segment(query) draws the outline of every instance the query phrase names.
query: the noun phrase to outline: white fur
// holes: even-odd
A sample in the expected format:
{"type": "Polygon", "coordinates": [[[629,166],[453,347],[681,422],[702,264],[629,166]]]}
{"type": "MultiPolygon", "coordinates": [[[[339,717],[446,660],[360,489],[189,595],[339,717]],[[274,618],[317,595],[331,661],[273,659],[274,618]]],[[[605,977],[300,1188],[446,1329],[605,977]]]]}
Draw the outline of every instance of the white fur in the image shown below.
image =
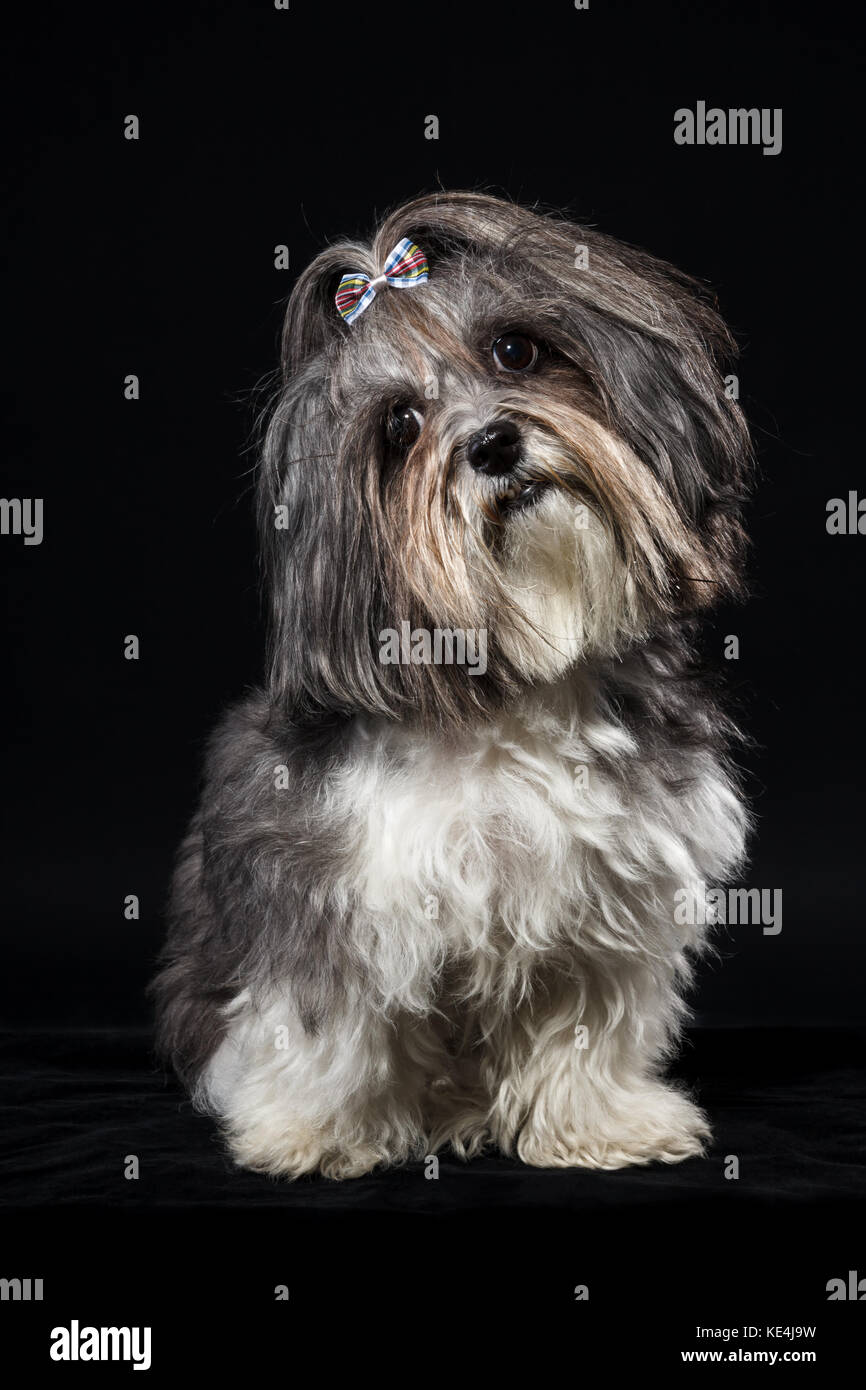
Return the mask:
{"type": "Polygon", "coordinates": [[[332,772],[320,793],[330,817],[350,825],[350,866],[335,890],[354,912],[358,973],[338,1026],[313,1036],[303,1030],[285,991],[255,1005],[242,993],[229,1009],[227,1034],[203,1077],[202,1099],[224,1119],[236,1159],[247,1166],[292,1176],[317,1169],[335,1177],[358,1175],[377,1164],[425,1154],[447,1141],[466,1156],[490,1142],[534,1165],[609,1168],[656,1159],[674,1161],[699,1151],[708,1131],[702,1112],[659,1075],[685,1014],[681,993],[689,974],[687,953],[700,945],[698,930],[674,924],[674,893],[698,881],[719,882],[741,858],[746,816],[721,766],[707,753],[693,754],[691,788],[676,796],[662,784],[619,721],[599,714],[594,681],[588,676],[538,688],[517,709],[468,735],[432,739],[386,721],[358,720],[351,758],[332,772]],[[611,775],[609,765],[629,761],[628,778],[611,775]],[[577,1025],[587,1028],[587,1047],[575,1046],[577,1025]]]}

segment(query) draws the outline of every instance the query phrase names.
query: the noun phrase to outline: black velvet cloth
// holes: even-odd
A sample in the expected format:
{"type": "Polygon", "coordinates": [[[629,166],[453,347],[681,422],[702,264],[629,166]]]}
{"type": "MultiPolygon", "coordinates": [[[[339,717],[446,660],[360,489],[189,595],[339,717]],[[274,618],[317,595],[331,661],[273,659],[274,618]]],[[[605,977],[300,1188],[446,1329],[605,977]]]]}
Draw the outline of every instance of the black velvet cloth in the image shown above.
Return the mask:
{"type": "Polygon", "coordinates": [[[213,1122],[194,1113],[180,1089],[154,1066],[146,1031],[4,1034],[0,1043],[5,1161],[2,1201],[20,1208],[45,1205],[278,1207],[339,1211],[441,1211],[530,1206],[594,1211],[607,1207],[687,1206],[695,1210],[745,1194],[757,1202],[823,1203],[865,1194],[866,1127],[864,1076],[866,1033],[853,1029],[694,1029],[674,1070],[692,1087],[713,1121],[714,1140],[707,1158],[601,1174],[582,1170],[535,1170],[493,1153],[467,1164],[441,1154],[439,1181],[427,1180],[420,1162],[340,1184],[312,1177],[290,1184],[237,1170],[226,1157],[213,1122]],[[739,1158],[739,1180],[723,1178],[725,1155],[739,1158]],[[138,1157],[139,1179],[124,1178],[125,1156],[138,1157]]]}
{"type": "MultiPolygon", "coordinates": [[[[694,1029],[675,1070],[695,1091],[714,1123],[713,1145],[705,1158],[610,1173],[531,1169],[492,1153],[467,1165],[442,1154],[438,1181],[425,1179],[421,1162],[340,1184],[313,1177],[290,1183],[238,1171],[228,1162],[215,1129],[154,1066],[145,1031],[26,1033],[2,1036],[3,1274],[45,1278],[52,1305],[18,1304],[8,1320],[9,1346],[42,1360],[51,1325],[77,1316],[99,1323],[152,1323],[162,1373],[189,1364],[219,1381],[233,1365],[247,1372],[251,1345],[263,1358],[314,1345],[350,1317],[362,1317],[367,1336],[393,1356],[399,1335],[426,1339],[441,1327],[444,1354],[466,1359],[465,1329],[482,1330],[473,1354],[483,1365],[489,1340],[565,1337],[575,1354],[615,1371],[680,1364],[680,1352],[697,1346],[695,1325],[815,1325],[822,1371],[841,1366],[860,1335],[864,1304],[827,1302],[826,1281],[866,1269],[862,1214],[866,1183],[865,1033],[859,1029],[694,1029]],[[739,1158],[739,1179],[723,1177],[728,1154],[739,1158]],[[127,1181],[123,1168],[134,1154],[140,1177],[127,1181]],[[586,1308],[574,1296],[581,1284],[590,1290],[586,1308]],[[275,1288],[289,1288],[289,1303],[275,1301],[275,1288]]],[[[329,1357],[342,1355],[340,1337],[326,1341],[329,1357]]]]}

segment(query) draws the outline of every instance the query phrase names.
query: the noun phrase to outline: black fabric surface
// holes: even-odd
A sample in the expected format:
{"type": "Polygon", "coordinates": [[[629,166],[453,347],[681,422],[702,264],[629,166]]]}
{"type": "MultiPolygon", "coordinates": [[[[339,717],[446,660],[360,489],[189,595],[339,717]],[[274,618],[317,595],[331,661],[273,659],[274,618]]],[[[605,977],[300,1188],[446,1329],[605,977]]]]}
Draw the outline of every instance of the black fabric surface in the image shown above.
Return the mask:
{"type": "MultiPolygon", "coordinates": [[[[466,1375],[542,1351],[547,1384],[560,1357],[579,1378],[681,1366],[684,1351],[720,1345],[698,1335],[698,1327],[741,1328],[734,1346],[814,1354],[823,1378],[843,1375],[862,1342],[863,1302],[828,1302],[827,1280],[865,1272],[863,1226],[866,1034],[858,1029],[696,1029],[691,1034],[676,1069],[711,1115],[715,1137],[706,1158],[608,1173],[531,1169],[493,1154],[465,1165],[443,1154],[438,1180],[426,1180],[420,1162],[340,1184],[314,1177],[290,1183],[240,1172],[226,1158],[216,1130],[153,1065],[145,1031],[6,1034],[0,1038],[4,1146],[2,1248],[5,1273],[44,1279],[45,1303],[3,1304],[4,1357],[43,1361],[51,1327],[77,1317],[98,1325],[152,1325],[156,1352],[150,1379],[173,1384],[180,1369],[212,1384],[250,1378],[251,1366],[296,1367],[298,1355],[325,1359],[331,1378],[386,1363],[430,1374],[435,1355],[466,1375]],[[726,1154],[740,1158],[739,1180],[724,1179],[726,1154]],[[139,1158],[139,1179],[123,1178],[125,1160],[139,1158]]],[[[62,1366],[63,1379],[93,1379],[92,1366],[62,1366]]]]}
{"type": "Polygon", "coordinates": [[[866,1192],[865,1032],[857,1029],[693,1030],[674,1071],[693,1087],[711,1119],[715,1136],[708,1156],[669,1166],[659,1164],[609,1173],[532,1169],[493,1153],[467,1164],[442,1154],[439,1180],[426,1180],[421,1162],[340,1183],[313,1177],[290,1183],[240,1171],[228,1160],[213,1122],[194,1113],[179,1088],[153,1065],[146,1031],[4,1034],[0,1043],[5,1161],[1,1201],[22,1208],[46,1205],[280,1207],[338,1212],[367,1211],[435,1212],[534,1206],[572,1210],[681,1205],[696,1209],[718,1204],[817,1204],[852,1199],[866,1192]],[[126,1155],[138,1156],[141,1176],[135,1181],[123,1177],[126,1155]],[[725,1155],[739,1157],[740,1179],[724,1179],[725,1155]]]}

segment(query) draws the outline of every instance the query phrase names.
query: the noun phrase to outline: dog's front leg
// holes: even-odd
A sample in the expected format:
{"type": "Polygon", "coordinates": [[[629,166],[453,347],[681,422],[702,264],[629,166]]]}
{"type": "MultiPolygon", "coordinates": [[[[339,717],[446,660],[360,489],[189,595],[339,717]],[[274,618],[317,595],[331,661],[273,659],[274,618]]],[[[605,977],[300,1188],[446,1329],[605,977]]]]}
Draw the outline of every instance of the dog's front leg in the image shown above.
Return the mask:
{"type": "Polygon", "coordinates": [[[336,1179],[361,1176],[381,1164],[391,1164],[425,1152],[421,1103],[424,1079],[401,1043],[401,1028],[374,1008],[368,994],[361,990],[349,993],[338,1016],[313,1033],[304,1027],[287,996],[274,996],[265,1007],[254,1008],[243,1000],[237,1004],[225,1038],[208,1068],[206,1083],[210,1106],[220,1115],[233,1157],[241,1166],[293,1178],[315,1171],[336,1179]]]}
{"type": "Polygon", "coordinates": [[[515,1018],[489,1068],[493,1098],[491,1133],[501,1148],[533,1166],[611,1169],[654,1161],[672,1163],[700,1153],[710,1132],[702,1111],[683,1093],[661,1078],[661,1062],[680,1010],[674,988],[641,977],[632,965],[620,978],[597,976],[576,986],[560,983],[554,1005],[548,992],[545,1009],[536,1015],[528,1004],[515,1018]]]}

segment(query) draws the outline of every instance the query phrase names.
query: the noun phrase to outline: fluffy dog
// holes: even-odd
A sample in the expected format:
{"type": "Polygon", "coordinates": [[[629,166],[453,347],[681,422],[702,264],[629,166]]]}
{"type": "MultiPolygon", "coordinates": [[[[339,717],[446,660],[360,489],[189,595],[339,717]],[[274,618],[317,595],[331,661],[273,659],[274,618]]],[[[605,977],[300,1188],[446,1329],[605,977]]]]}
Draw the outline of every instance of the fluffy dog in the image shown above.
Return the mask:
{"type": "Polygon", "coordinates": [[[259,470],[258,509],[271,630],[265,686],[230,711],[211,740],[201,803],[179,857],[162,971],[155,983],[161,1045],[201,1106],[219,1117],[238,1164],[275,1174],[351,1177],[448,1146],[467,1159],[489,1144],[532,1165],[607,1168],[697,1155],[709,1132],[703,1112],[663,1075],[686,1013],[683,997],[703,931],[676,922],[675,894],[729,878],[742,859],[747,816],[723,748],[732,729],[692,669],[691,634],[700,609],[740,590],[743,538],[739,515],[750,471],[748,432],[720,374],[734,343],[700,287],[668,266],[595,231],[472,192],[421,196],[388,216],[370,243],[329,247],[301,275],[287,308],[281,389],[270,417],[259,470]]]}

